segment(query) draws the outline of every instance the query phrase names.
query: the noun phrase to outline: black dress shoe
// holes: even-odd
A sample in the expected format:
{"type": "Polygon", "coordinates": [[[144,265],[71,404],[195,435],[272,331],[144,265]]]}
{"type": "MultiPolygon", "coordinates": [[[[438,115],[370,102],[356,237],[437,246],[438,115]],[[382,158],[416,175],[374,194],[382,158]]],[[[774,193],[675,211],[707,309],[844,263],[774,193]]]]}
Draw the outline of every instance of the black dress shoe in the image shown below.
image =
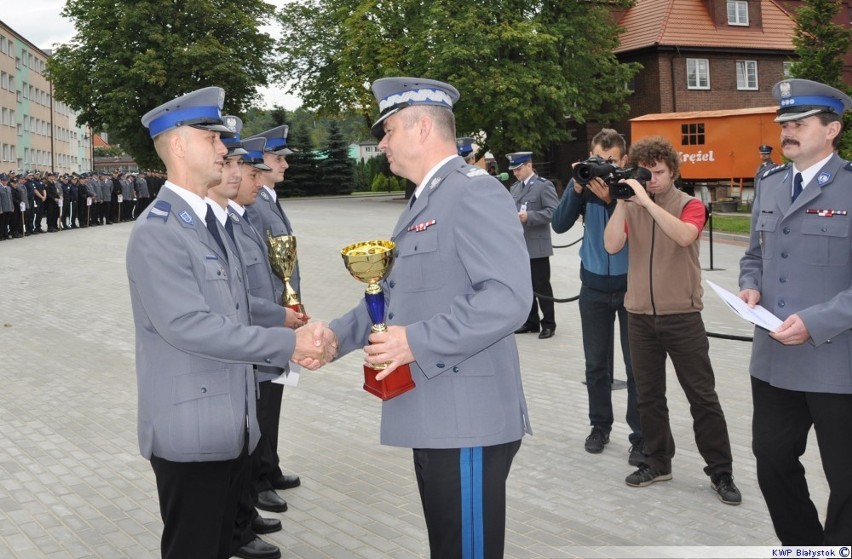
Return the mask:
{"type": "Polygon", "coordinates": [[[252,541],[241,547],[237,551],[233,553],[234,556],[245,559],[278,559],[282,556],[279,548],[266,542],[257,536],[252,541]]]}
{"type": "Polygon", "coordinates": [[[537,327],[533,327],[525,324],[514,332],[516,334],[531,333],[535,333],[539,332],[539,328],[537,327]]]}
{"type": "Polygon", "coordinates": [[[265,534],[278,531],[282,529],[282,525],[280,520],[273,518],[265,518],[258,515],[251,521],[251,529],[256,534],[265,534]]]}
{"type": "Polygon", "coordinates": [[[271,512],[285,512],[288,508],[286,501],[282,498],[273,490],[266,490],[259,492],[256,507],[259,509],[271,512]]]}
{"type": "Polygon", "coordinates": [[[271,484],[273,488],[279,490],[283,490],[300,486],[300,478],[296,475],[292,475],[282,474],[280,477],[272,481],[271,484]]]}
{"type": "Polygon", "coordinates": [[[553,337],[554,333],[554,330],[546,328],[543,328],[539,334],[539,339],[545,339],[553,337]]]}

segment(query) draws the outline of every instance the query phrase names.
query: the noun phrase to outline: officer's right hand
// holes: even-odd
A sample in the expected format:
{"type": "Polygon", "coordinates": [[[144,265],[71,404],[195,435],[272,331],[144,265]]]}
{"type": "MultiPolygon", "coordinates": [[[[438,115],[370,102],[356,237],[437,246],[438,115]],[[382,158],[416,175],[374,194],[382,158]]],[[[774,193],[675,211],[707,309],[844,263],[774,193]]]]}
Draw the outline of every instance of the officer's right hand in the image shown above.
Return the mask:
{"type": "Polygon", "coordinates": [[[737,296],[751,308],[753,308],[757,305],[760,300],[760,292],[754,289],[745,289],[740,291],[737,296]]]}

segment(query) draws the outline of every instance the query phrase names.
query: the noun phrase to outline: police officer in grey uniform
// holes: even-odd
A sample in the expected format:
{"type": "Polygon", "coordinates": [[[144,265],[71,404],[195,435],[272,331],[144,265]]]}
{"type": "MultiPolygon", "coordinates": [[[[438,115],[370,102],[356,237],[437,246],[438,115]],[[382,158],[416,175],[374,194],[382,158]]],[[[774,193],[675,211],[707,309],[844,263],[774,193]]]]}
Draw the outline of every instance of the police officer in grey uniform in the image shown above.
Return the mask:
{"type": "Polygon", "coordinates": [[[532,297],[528,258],[516,209],[503,185],[483,169],[466,164],[457,154],[455,123],[452,109],[460,93],[450,84],[419,78],[382,78],[372,85],[381,113],[371,131],[381,140],[378,147],[388,155],[392,172],[417,184],[412,204],[404,210],[392,233],[396,257],[389,275],[381,284],[386,302],[387,332],[370,334],[372,320],[363,301],[330,325],[340,339],[340,354],[367,348],[366,362],[390,364],[379,376],[393,375],[400,364],[409,364],[415,388],[382,402],[381,444],[411,448],[433,559],[480,557],[487,559],[503,557],[505,526],[505,482],[524,433],[530,433],[514,333],[528,312],[532,297]]]}
{"type": "Polygon", "coordinates": [[[791,161],[763,174],[754,202],[749,247],[741,261],[739,297],[751,306],[759,303],[784,321],[773,333],[756,327],[750,367],[753,403],[753,449],[756,459],[758,481],[780,542],[785,546],[849,545],[852,540],[852,165],[835,153],[842,133],[842,114],[852,108],[852,99],[844,93],[821,83],[800,79],[788,79],[774,85],[773,94],[780,104],[775,121],[781,124],[781,144],[784,157],[791,161]],[[810,497],[800,456],[805,452],[810,427],[814,428],[830,492],[824,527],[810,497]]]}
{"type": "Polygon", "coordinates": [[[251,308],[245,284],[245,271],[237,254],[220,238],[224,234],[204,199],[209,187],[221,181],[225,148],[218,135],[229,130],[222,125],[221,110],[225,91],[211,86],[185,95],[147,112],[142,119],[167,170],[168,180],[155,202],[134,225],[128,244],[126,262],[136,335],[139,446],[142,455],[150,460],[156,478],[161,512],[164,523],[161,548],[163,558],[219,559],[230,555],[237,496],[247,479],[248,454],[254,449],[260,433],[256,421],[254,364],[285,367],[291,358],[313,368],[328,359],[333,350],[313,342],[322,340],[321,325],[296,331],[281,326],[268,328],[250,325],[251,308]],[[206,226],[212,216],[214,228],[206,226]]]}
{"type": "Polygon", "coordinates": [[[9,180],[8,176],[4,174],[0,174],[0,240],[7,240],[10,235],[10,225],[13,212],[13,201],[11,188],[8,184],[9,180]]]}
{"type": "Polygon", "coordinates": [[[517,181],[509,188],[516,205],[519,219],[522,225],[531,268],[532,288],[535,294],[527,320],[516,333],[538,332],[541,339],[546,339],[553,336],[556,326],[553,293],[550,281],[550,267],[549,258],[553,253],[550,224],[553,212],[558,204],[555,188],[552,182],[537,175],[533,167],[532,152],[518,152],[507,154],[509,168],[514,174],[517,181]],[[538,317],[540,307],[542,316],[538,317]]]}
{"type": "Polygon", "coordinates": [[[771,154],[773,150],[772,146],[767,145],[760,145],[758,149],[761,161],[755,173],[754,182],[755,187],[756,187],[761,176],[767,171],[775,167],[775,164],[772,160],[771,154]]]}
{"type": "Polygon", "coordinates": [[[150,193],[147,181],[142,174],[138,174],[135,178],[134,185],[137,200],[132,217],[134,219],[145,210],[150,202],[150,193]]]}
{"type": "MultiPolygon", "coordinates": [[[[256,159],[255,140],[259,138],[265,141],[262,151],[262,161],[267,170],[262,170],[261,179],[262,185],[254,204],[246,206],[246,212],[254,228],[266,239],[269,233],[273,236],[294,235],[292,226],[277,197],[273,185],[282,181],[287,167],[286,156],[293,152],[287,147],[288,125],[282,125],[263,132],[243,142],[252,157],[256,159]]],[[[280,459],[277,451],[281,402],[284,386],[262,381],[260,388],[261,415],[266,419],[261,431],[270,435],[266,438],[270,447],[264,450],[260,464],[255,464],[253,483],[258,494],[258,508],[272,512],[282,512],[287,509],[287,502],[274,491],[300,486],[300,478],[296,475],[283,473],[280,467],[280,459]]],[[[298,261],[289,282],[296,293],[300,293],[300,271],[298,261]]],[[[273,283],[278,296],[284,292],[284,284],[278,276],[273,276],[273,283]]]]}

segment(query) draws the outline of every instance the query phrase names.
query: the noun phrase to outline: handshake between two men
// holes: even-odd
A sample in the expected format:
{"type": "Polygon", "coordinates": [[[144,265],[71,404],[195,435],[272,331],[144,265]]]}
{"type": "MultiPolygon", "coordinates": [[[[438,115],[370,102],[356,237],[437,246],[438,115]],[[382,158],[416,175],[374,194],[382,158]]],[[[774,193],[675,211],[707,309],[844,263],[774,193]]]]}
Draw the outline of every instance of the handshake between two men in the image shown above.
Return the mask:
{"type": "MultiPolygon", "coordinates": [[[[368,339],[370,343],[364,347],[365,355],[364,364],[375,369],[384,366],[375,379],[381,381],[401,366],[415,361],[407,340],[405,326],[391,325],[383,332],[372,332],[368,339]]],[[[296,344],[291,361],[309,370],[317,370],[338,356],[339,344],[337,336],[327,323],[321,322],[303,324],[295,330],[296,344]]]]}

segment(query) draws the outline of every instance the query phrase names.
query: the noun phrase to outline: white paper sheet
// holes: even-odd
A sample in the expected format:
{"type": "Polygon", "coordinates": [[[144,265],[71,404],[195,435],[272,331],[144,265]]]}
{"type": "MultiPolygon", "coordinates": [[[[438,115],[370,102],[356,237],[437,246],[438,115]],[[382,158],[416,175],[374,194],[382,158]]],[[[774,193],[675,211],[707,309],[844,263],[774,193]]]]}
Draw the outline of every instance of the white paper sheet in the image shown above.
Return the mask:
{"type": "Polygon", "coordinates": [[[783,321],[772,313],[760,305],[751,308],[736,295],[728,291],[709,280],[704,280],[731,309],[737,316],[760,327],[773,332],[783,321]]]}

